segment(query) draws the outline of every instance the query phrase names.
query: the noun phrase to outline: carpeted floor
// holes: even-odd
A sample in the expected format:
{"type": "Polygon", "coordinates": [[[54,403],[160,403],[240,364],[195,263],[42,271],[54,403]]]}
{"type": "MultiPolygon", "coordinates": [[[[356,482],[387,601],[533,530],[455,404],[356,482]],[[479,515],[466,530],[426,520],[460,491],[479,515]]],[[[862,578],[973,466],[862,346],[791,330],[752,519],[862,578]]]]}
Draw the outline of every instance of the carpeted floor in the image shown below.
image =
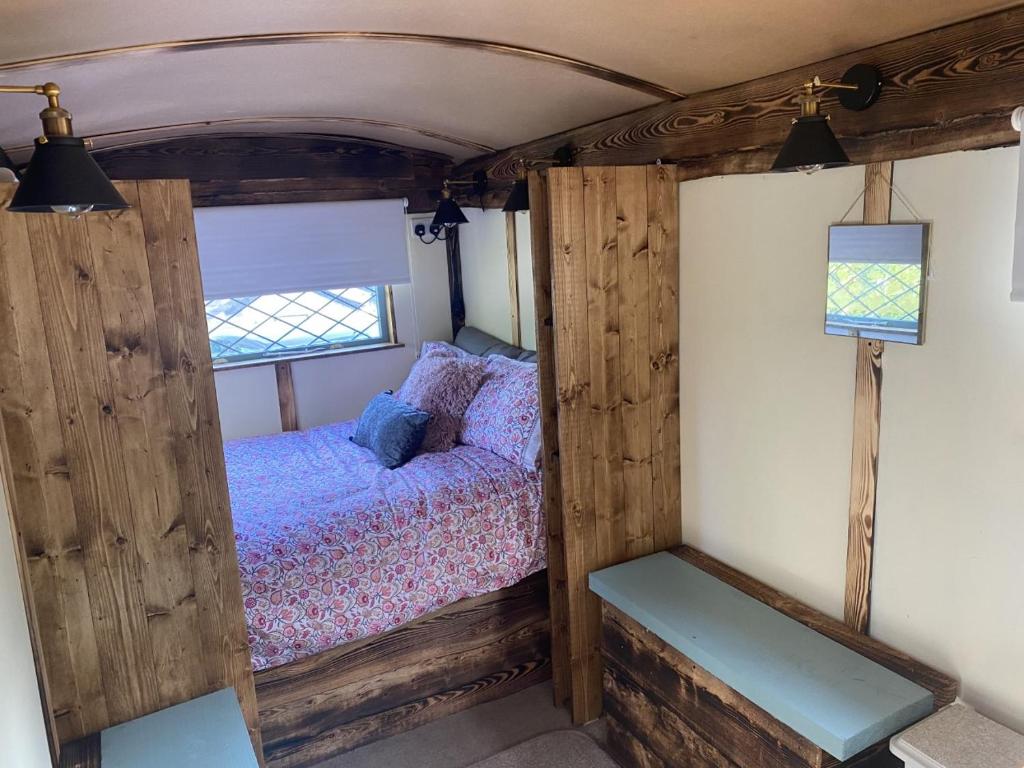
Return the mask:
{"type": "Polygon", "coordinates": [[[557,766],[561,768],[603,768],[614,765],[596,745],[604,738],[599,721],[580,729],[574,729],[568,712],[553,705],[551,683],[544,683],[504,698],[474,707],[407,732],[366,746],[319,764],[318,768],[489,768],[557,766]],[[565,756],[582,745],[595,748],[584,754],[595,754],[610,762],[567,762],[565,756]],[[517,746],[522,752],[510,759],[507,750],[517,746]],[[541,740],[538,747],[536,737],[550,735],[550,741],[541,740]],[[545,744],[547,751],[558,750],[545,758],[545,744]]]}
{"type": "Polygon", "coordinates": [[[536,737],[475,764],[472,768],[617,768],[617,764],[587,735],[577,730],[559,730],[536,737]]]}

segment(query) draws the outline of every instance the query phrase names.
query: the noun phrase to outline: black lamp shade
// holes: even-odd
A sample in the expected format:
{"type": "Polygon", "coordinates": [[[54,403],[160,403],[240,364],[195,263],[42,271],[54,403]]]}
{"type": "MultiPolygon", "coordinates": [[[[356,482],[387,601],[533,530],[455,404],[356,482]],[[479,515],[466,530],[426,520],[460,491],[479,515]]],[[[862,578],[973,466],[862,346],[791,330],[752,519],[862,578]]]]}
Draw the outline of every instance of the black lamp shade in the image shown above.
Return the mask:
{"type": "Polygon", "coordinates": [[[794,122],[789,135],[771,169],[774,173],[800,170],[806,171],[850,165],[850,161],[830,128],[828,118],[822,114],[798,117],[794,122]]]}
{"type": "Polygon", "coordinates": [[[503,212],[514,212],[518,211],[529,210],[529,199],[528,182],[524,179],[517,179],[514,184],[507,200],[503,208],[503,212]]]}
{"type": "Polygon", "coordinates": [[[71,207],[101,211],[125,209],[129,206],[88,152],[82,139],[68,136],[52,136],[41,142],[37,139],[34,153],[11,202],[8,210],[26,213],[52,213],[55,209],[71,207]]]}
{"type": "Polygon", "coordinates": [[[469,223],[467,219],[456,202],[452,199],[448,197],[442,197],[439,203],[437,211],[431,223],[431,231],[439,231],[443,227],[450,227],[456,225],[469,223]]]}

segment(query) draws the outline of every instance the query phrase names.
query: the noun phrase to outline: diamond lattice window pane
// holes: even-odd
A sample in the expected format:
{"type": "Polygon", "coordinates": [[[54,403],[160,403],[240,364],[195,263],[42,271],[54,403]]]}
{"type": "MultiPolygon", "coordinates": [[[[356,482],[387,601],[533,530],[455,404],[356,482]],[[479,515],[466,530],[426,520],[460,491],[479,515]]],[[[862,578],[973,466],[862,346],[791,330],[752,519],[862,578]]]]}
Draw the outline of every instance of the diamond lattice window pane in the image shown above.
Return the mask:
{"type": "Polygon", "coordinates": [[[388,338],[388,325],[383,321],[386,316],[385,288],[375,287],[321,290],[212,300],[205,303],[212,354],[217,363],[275,356],[384,341],[388,338]]]}

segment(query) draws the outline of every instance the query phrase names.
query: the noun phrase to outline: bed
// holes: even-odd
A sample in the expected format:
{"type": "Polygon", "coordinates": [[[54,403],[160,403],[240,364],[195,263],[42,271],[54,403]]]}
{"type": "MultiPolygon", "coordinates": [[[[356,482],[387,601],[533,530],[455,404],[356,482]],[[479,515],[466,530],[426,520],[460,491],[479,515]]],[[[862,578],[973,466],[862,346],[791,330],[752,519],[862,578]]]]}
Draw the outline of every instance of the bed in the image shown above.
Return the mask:
{"type": "MultiPolygon", "coordinates": [[[[422,453],[397,470],[383,469],[371,452],[349,441],[357,422],[349,421],[313,429],[228,442],[225,453],[265,756],[273,766],[303,766],[537,682],[550,675],[550,630],[545,563],[546,540],[540,474],[480,448],[462,445],[441,453],[422,453]]],[[[488,348],[487,339],[476,332],[463,338],[464,345],[488,348]]]]}
{"type": "Polygon", "coordinates": [[[368,450],[351,443],[355,420],[309,430],[234,441],[224,445],[253,665],[259,671],[393,629],[454,602],[509,587],[544,567],[545,543],[540,476],[483,449],[460,445],[447,452],[422,454],[397,470],[385,470],[368,450]]]}

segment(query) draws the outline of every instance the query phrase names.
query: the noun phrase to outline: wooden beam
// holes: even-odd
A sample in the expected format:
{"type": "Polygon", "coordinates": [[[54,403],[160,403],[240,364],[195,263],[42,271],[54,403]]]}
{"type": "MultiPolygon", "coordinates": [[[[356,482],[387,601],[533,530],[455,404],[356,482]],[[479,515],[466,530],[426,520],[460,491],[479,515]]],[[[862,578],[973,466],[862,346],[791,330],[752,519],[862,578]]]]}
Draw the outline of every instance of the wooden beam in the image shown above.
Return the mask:
{"type": "Polygon", "coordinates": [[[522,332],[519,305],[518,267],[517,238],[515,212],[505,212],[506,224],[507,264],[511,322],[511,343],[516,346],[521,346],[522,332]]]}
{"type": "Polygon", "coordinates": [[[450,158],[435,153],[378,142],[331,136],[297,136],[262,134],[218,134],[153,140],[129,146],[95,150],[91,155],[112,179],[189,178],[193,201],[196,207],[407,198],[410,212],[433,212],[442,182],[451,165],[450,158]]]}
{"type": "Polygon", "coordinates": [[[651,163],[658,159],[679,164],[679,180],[713,175],[766,172],[789,131],[792,118],[798,114],[798,86],[816,74],[827,80],[839,79],[849,66],[863,61],[880,67],[885,83],[880,100],[868,110],[853,113],[838,106],[833,97],[826,97],[825,110],[831,113],[833,128],[854,163],[877,162],[972,148],[986,148],[1015,142],[1019,137],[1009,124],[1009,114],[1024,101],[1024,6],[953,25],[737,85],[697,94],[681,101],[664,103],[461,163],[452,174],[462,179],[483,168],[495,179],[512,180],[520,161],[550,160],[555,149],[569,142],[575,149],[579,165],[618,165],[651,163]]]}
{"type": "Polygon", "coordinates": [[[291,362],[283,361],[275,364],[276,381],[282,430],[286,432],[299,430],[291,362]]]}
{"type": "MultiPolygon", "coordinates": [[[[883,341],[858,338],[857,345],[853,440],[849,505],[848,544],[844,606],[844,618],[847,624],[858,631],[866,634],[869,628],[874,526],[877,486],[878,452],[880,430],[883,341]]],[[[869,164],[865,169],[865,185],[863,218],[864,224],[884,224],[890,221],[893,166],[892,162],[869,164]]]]}

